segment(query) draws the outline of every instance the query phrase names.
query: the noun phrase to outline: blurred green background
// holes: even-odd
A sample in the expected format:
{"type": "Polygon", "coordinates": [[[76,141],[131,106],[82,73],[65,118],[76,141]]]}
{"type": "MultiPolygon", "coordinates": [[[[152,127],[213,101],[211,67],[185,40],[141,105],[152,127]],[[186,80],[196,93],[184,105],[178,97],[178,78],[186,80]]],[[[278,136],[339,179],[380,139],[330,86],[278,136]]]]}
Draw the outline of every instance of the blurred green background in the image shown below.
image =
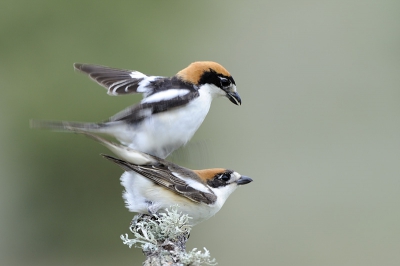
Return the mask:
{"type": "Polygon", "coordinates": [[[235,78],[244,105],[237,107],[224,98],[214,100],[210,113],[190,144],[170,159],[191,168],[226,167],[252,177],[254,182],[237,190],[215,217],[195,227],[188,244],[188,249],[207,247],[221,265],[352,265],[400,265],[400,0],[277,1],[27,1],[3,0],[0,5],[0,109],[1,128],[0,133],[0,265],[140,265],[144,258],[139,250],[130,249],[121,243],[120,234],[127,233],[132,214],[124,208],[119,181],[120,169],[100,157],[99,153],[110,153],[103,147],[82,136],[29,129],[30,118],[60,120],[101,121],[139,100],[142,96],[110,97],[103,88],[73,70],[73,62],[92,63],[137,70],[147,74],[171,76],[195,60],[214,60],[225,66],[235,78]]]}

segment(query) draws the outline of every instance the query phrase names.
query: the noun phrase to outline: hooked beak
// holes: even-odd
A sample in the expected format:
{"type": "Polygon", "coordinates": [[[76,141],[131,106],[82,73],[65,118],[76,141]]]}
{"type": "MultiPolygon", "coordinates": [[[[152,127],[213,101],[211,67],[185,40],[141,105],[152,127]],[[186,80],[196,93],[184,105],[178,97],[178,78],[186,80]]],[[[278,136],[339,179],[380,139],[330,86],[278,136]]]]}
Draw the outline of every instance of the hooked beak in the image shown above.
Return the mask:
{"type": "Polygon", "coordinates": [[[237,105],[241,105],[241,99],[238,93],[236,92],[227,92],[227,93],[226,97],[233,103],[237,105]]]}
{"type": "Polygon", "coordinates": [[[241,178],[240,178],[236,181],[237,185],[242,185],[247,184],[253,181],[250,177],[245,176],[241,176],[241,178]]]}

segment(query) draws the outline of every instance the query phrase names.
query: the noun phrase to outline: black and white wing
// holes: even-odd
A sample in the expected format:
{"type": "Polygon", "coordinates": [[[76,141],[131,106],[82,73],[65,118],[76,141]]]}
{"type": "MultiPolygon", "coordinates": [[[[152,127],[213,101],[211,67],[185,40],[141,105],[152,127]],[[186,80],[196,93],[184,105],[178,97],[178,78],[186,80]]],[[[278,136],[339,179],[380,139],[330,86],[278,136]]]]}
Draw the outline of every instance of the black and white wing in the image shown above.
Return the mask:
{"type": "Polygon", "coordinates": [[[188,91],[187,89],[186,94],[176,96],[172,98],[168,99],[158,99],[154,101],[146,101],[146,99],[150,100],[153,96],[157,96],[158,94],[162,94],[162,92],[157,93],[143,100],[141,103],[131,106],[121,111],[110,118],[106,122],[125,121],[131,124],[137,123],[155,114],[165,112],[175,108],[181,107],[189,103],[193,99],[199,96],[198,91],[188,91]]]}
{"type": "Polygon", "coordinates": [[[162,186],[174,192],[195,202],[208,204],[212,204],[216,202],[217,196],[207,187],[199,182],[196,181],[197,177],[193,172],[188,169],[183,168],[176,165],[172,168],[180,167],[181,175],[186,175],[184,179],[171,169],[168,162],[164,163],[164,160],[160,160],[160,164],[142,165],[136,165],[114,157],[106,155],[102,155],[107,159],[117,164],[126,171],[133,171],[151,180],[158,185],[162,186]]]}
{"type": "Polygon", "coordinates": [[[168,78],[157,76],[148,76],[140,72],[132,70],[128,70],[106,67],[106,66],[87,64],[75,63],[74,66],[75,69],[84,73],[88,75],[92,79],[100,85],[104,87],[108,90],[108,95],[123,95],[135,93],[143,93],[145,97],[153,93],[154,91],[154,86],[149,86],[151,83],[161,79],[168,79],[168,78]]]}

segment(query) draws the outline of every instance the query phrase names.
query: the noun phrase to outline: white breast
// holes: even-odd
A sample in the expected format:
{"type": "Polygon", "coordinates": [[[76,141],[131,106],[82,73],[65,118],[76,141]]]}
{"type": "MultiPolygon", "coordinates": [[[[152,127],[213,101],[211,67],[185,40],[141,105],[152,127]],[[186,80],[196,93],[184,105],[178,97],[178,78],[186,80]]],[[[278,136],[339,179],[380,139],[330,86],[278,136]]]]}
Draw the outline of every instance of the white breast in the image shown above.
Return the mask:
{"type": "MultiPolygon", "coordinates": [[[[161,158],[165,158],[175,150],[186,144],[192,137],[204,120],[209,110],[213,98],[221,95],[221,90],[213,85],[203,85],[199,90],[199,96],[184,106],[175,108],[169,111],[155,114],[145,119],[140,123],[133,126],[125,123],[115,123],[115,125],[104,128],[103,132],[114,135],[119,141],[131,148],[154,155],[161,158]]],[[[148,102],[151,97],[143,99],[148,102]]]]}
{"type": "Polygon", "coordinates": [[[169,111],[156,114],[146,119],[141,123],[134,127],[128,127],[124,130],[121,131],[123,140],[129,147],[144,152],[157,156],[161,158],[165,158],[172,152],[188,142],[203,122],[210,108],[212,100],[211,94],[205,93],[194,99],[186,105],[169,111]]]}

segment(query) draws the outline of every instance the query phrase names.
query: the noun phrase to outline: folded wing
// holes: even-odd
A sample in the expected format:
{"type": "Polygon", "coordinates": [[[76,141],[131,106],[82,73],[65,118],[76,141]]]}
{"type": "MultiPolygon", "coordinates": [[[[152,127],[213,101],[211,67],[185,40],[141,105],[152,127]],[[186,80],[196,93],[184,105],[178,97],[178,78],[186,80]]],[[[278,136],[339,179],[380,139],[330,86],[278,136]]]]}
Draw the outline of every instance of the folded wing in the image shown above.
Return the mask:
{"type": "MultiPolygon", "coordinates": [[[[196,189],[192,187],[186,182],[177,176],[171,171],[167,165],[162,163],[149,165],[136,165],[119,159],[108,155],[102,155],[107,159],[117,164],[126,171],[133,171],[149,179],[158,185],[162,186],[170,190],[195,202],[209,204],[214,204],[217,198],[215,194],[205,186],[204,187],[203,191],[196,189]]],[[[186,174],[194,174],[188,170],[186,174]]]]}

